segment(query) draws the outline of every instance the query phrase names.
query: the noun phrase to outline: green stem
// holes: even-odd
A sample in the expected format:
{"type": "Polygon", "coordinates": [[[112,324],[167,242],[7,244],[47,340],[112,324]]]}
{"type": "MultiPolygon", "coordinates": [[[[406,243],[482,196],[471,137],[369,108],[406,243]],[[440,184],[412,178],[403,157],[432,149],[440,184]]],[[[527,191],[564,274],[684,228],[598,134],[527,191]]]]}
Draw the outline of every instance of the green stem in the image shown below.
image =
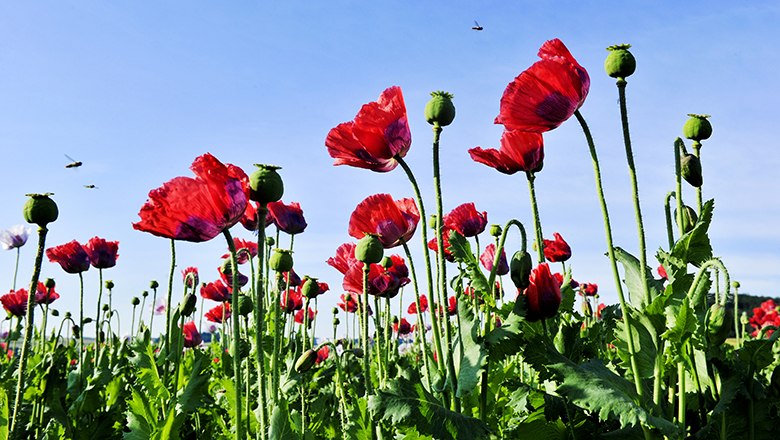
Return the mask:
{"type": "Polygon", "coordinates": [[[679,360],[678,365],[678,422],[680,427],[681,437],[679,438],[684,439],[686,436],[686,393],[685,374],[685,370],[683,362],[679,360]]]}
{"type": "Polygon", "coordinates": [[[733,285],[734,289],[734,307],[733,311],[734,319],[734,326],[736,341],[736,347],[740,348],[742,347],[742,343],[740,335],[740,321],[738,303],[738,283],[734,281],[733,285]]]}
{"type": "Polygon", "coordinates": [[[267,409],[267,396],[265,366],[265,354],[263,341],[265,332],[265,309],[264,305],[265,295],[264,289],[265,243],[265,218],[267,214],[267,204],[263,203],[259,207],[257,211],[258,225],[258,264],[256,276],[256,288],[254,306],[255,331],[256,347],[255,353],[257,370],[257,377],[259,392],[259,399],[258,406],[260,414],[260,439],[265,440],[267,437],[267,422],[268,418],[267,409]]]}
{"type": "MultiPolygon", "coordinates": [[[[371,347],[369,343],[368,308],[368,289],[370,265],[363,262],[363,288],[362,309],[363,349],[364,353],[363,362],[363,369],[365,388],[365,397],[367,402],[373,393],[372,388],[371,369],[371,365],[370,361],[371,357],[371,347]]],[[[370,439],[374,439],[376,430],[376,422],[373,416],[367,411],[367,416],[369,419],[370,439]]]]}
{"type": "Polygon", "coordinates": [[[80,288],[80,309],[79,332],[79,375],[80,383],[83,387],[83,372],[85,367],[84,364],[84,343],[83,339],[84,331],[84,316],[83,312],[84,308],[84,289],[83,272],[79,272],[80,288]]]}
{"type": "Polygon", "coordinates": [[[238,285],[238,267],[235,244],[228,229],[224,229],[223,234],[227,242],[231,257],[232,272],[231,293],[231,309],[233,313],[232,325],[233,339],[232,343],[233,347],[233,357],[232,355],[235,392],[235,416],[237,424],[235,432],[235,440],[245,440],[244,431],[244,424],[242,414],[242,376],[240,366],[241,364],[239,344],[241,339],[240,330],[240,321],[238,315],[239,306],[238,303],[239,292],[238,285]]]}
{"type": "Polygon", "coordinates": [[[594,170],[597,192],[604,220],[608,256],[609,256],[611,264],[613,276],[625,324],[624,326],[630,359],[630,363],[636,390],[640,398],[644,395],[644,390],[638,368],[636,357],[636,350],[634,344],[633,332],[628,311],[629,310],[625,299],[619,274],[612,239],[612,234],[607,205],[605,200],[599,163],[593,139],[586,122],[578,109],[575,114],[582,128],[588,144],[592,160],[594,170]]]}
{"type": "Polygon", "coordinates": [[[676,203],[677,207],[676,212],[676,217],[678,228],[678,233],[681,238],[685,233],[682,219],[683,201],[680,154],[684,148],[683,140],[678,137],[674,143],[676,188],[676,203]]]}
{"type": "Polygon", "coordinates": [[[48,230],[45,226],[40,226],[38,230],[38,248],[35,261],[34,268],[29,290],[27,301],[25,333],[19,362],[18,377],[12,420],[11,421],[11,434],[15,433],[15,429],[20,425],[18,418],[20,414],[21,403],[24,390],[27,362],[32,344],[34,318],[35,298],[35,293],[37,289],[45,246],[45,240],[48,230]]]}
{"type": "Polygon", "coordinates": [[[95,339],[97,347],[101,346],[100,345],[100,335],[98,327],[98,324],[101,320],[101,305],[103,290],[103,284],[102,269],[98,267],[99,277],[99,291],[97,305],[97,309],[95,321],[96,327],[96,332],[95,339]]]}
{"type": "MultiPolygon", "coordinates": [[[[175,246],[175,241],[171,238],[171,264],[170,268],[168,288],[166,308],[166,338],[165,343],[166,353],[170,353],[170,341],[171,311],[171,307],[173,288],[173,283],[176,259],[175,246]]],[[[156,303],[153,307],[153,314],[156,303]]],[[[167,373],[168,369],[163,370],[167,373]]]]}
{"type": "Polygon", "coordinates": [[[531,206],[533,214],[534,227],[537,245],[538,257],[539,264],[545,262],[544,251],[544,243],[537,202],[534,183],[535,175],[529,171],[526,174],[531,202],[531,206]]]}
{"type": "MultiPolygon", "coordinates": [[[[272,401],[274,406],[278,403],[279,395],[279,380],[280,376],[279,365],[279,360],[281,348],[281,339],[283,330],[281,327],[281,307],[279,295],[277,293],[275,300],[272,300],[270,306],[273,307],[274,343],[271,363],[272,375],[272,401]]],[[[282,283],[282,272],[276,272],[276,291],[281,294],[279,287],[282,283]]],[[[285,293],[285,302],[286,298],[287,293],[285,293]]]]}
{"type": "MultiPolygon", "coordinates": [[[[727,298],[730,292],[730,277],[728,271],[723,263],[717,258],[713,258],[708,260],[701,265],[699,271],[696,275],[687,294],[688,298],[693,298],[693,295],[702,279],[703,276],[710,267],[716,267],[723,271],[726,289],[724,294],[719,299],[716,295],[715,302],[725,306],[727,298]]],[[[703,305],[705,311],[707,308],[706,295],[704,295],[703,305]]]]}
{"type": "Polygon", "coordinates": [[[133,306],[132,318],[131,322],[130,335],[131,341],[134,335],[133,328],[135,325],[135,319],[137,306],[133,306]]]}
{"type": "Polygon", "coordinates": [[[664,208],[666,223],[667,235],[670,252],[674,245],[674,240],[673,225],[671,209],[670,202],[672,197],[676,197],[676,191],[671,191],[667,193],[665,199],[664,208]]]}
{"type": "MultiPolygon", "coordinates": [[[[702,185],[696,188],[697,212],[698,215],[701,216],[703,206],[702,201],[702,185]]],[[[700,150],[702,145],[699,141],[693,141],[692,146],[694,155],[700,160],[701,158],[700,154],[700,150]]]]}
{"type": "Polygon", "coordinates": [[[15,292],[16,288],[17,276],[18,272],[20,256],[20,247],[16,247],[16,258],[14,274],[13,281],[13,289],[15,292]]]}

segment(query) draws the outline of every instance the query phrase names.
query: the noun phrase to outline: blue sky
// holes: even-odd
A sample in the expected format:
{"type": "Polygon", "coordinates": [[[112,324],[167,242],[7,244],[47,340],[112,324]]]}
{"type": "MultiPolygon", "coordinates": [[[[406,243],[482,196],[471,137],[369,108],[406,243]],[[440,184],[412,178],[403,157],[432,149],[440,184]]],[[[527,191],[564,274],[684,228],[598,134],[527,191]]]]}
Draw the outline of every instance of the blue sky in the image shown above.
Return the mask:
{"type": "MultiPolygon", "coordinates": [[[[713,137],[702,147],[706,198],[717,198],[711,242],[745,292],[775,296],[780,279],[780,234],[777,230],[780,156],[776,149],[774,103],[780,101],[776,78],[780,64],[779,7],[773,2],[678,2],[448,2],[58,2],[9,2],[0,7],[0,144],[4,165],[0,178],[0,229],[21,223],[25,193],[50,191],[60,207],[60,219],[51,226],[47,246],[98,236],[120,241],[120,262],[104,276],[116,282],[115,299],[126,327],[130,317],[129,299],[147,288],[150,279],[167,280],[169,242],[131,229],[149,190],[176,176],[189,174],[190,161],[207,151],[250,172],[252,163],[280,164],[286,185],[285,201],[300,201],[310,226],[296,241],[296,271],[321,278],[335,290],[321,299],[323,333],[342,279],[324,262],[344,240],[350,213],[367,195],[387,191],[397,198],[413,196],[402,170],[384,174],[332,165],[323,143],[329,128],[353,118],[359,107],[393,84],[403,87],[414,141],[406,160],[415,171],[432,211],[430,129],[421,114],[430,90],[454,92],[458,117],[442,136],[442,164],[445,211],[470,200],[495,223],[517,218],[531,226],[527,186],[521,175],[506,176],[470,160],[466,150],[476,146],[497,147],[502,127],[492,124],[505,85],[536,60],[537,49],[547,39],[560,37],[591,76],[591,92],[583,108],[599,149],[616,244],[636,254],[638,248],[613,80],[602,73],[606,45],[630,42],[639,65],[628,86],[628,104],[650,253],[666,243],[662,199],[673,186],[672,140],[679,135],[687,113],[712,113],[713,137]],[[64,169],[67,154],[85,163],[80,169],[64,169]],[[475,19],[485,28],[481,33],[470,30],[475,19]]],[[[572,120],[545,136],[546,163],[536,182],[545,236],[560,231],[575,251],[571,262],[576,280],[599,283],[604,302],[616,302],[587,148],[579,126],[572,120]]],[[[179,268],[199,266],[202,281],[213,281],[225,243],[219,238],[204,244],[178,244],[179,268]]],[[[42,276],[57,279],[61,310],[78,311],[77,278],[45,261],[42,276]]],[[[28,283],[35,246],[33,238],[23,249],[19,283],[28,283]]],[[[0,281],[10,288],[15,253],[0,252],[0,281]]],[[[86,273],[86,304],[96,302],[97,271],[86,273]]],[[[233,234],[248,239],[251,235],[238,227],[233,234]]],[[[176,298],[182,289],[177,275],[176,298]]]]}

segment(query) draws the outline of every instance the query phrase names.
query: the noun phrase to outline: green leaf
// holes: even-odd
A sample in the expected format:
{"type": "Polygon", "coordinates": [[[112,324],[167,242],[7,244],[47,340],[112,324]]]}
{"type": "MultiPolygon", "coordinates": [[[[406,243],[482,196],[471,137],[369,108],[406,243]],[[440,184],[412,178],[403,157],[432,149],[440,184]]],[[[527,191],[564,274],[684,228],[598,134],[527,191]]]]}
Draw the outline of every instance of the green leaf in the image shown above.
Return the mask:
{"type": "Polygon", "coordinates": [[[618,354],[622,360],[622,365],[627,371],[631,371],[627,337],[625,327],[627,320],[630,319],[632,330],[636,361],[639,372],[640,378],[648,378],[654,376],[654,368],[657,351],[658,329],[664,328],[663,317],[647,315],[636,310],[629,306],[624,313],[624,320],[616,322],[615,334],[616,340],[613,344],[619,349],[618,354]],[[658,326],[654,321],[661,321],[658,326]]]}
{"type": "Polygon", "coordinates": [[[482,370],[487,361],[487,351],[480,342],[478,336],[480,324],[478,320],[475,319],[473,311],[466,301],[460,301],[458,305],[458,312],[460,320],[460,335],[463,349],[461,354],[460,348],[461,344],[456,342],[454,345],[454,355],[457,362],[458,369],[457,374],[457,397],[462,397],[468,394],[475,389],[480,380],[482,370]]]}
{"type": "Polygon", "coordinates": [[[750,365],[754,371],[759,371],[768,366],[774,361],[774,356],[772,350],[772,346],[776,340],[780,337],[780,331],[775,331],[770,338],[764,339],[748,340],[744,342],[743,347],[736,351],[737,357],[744,363],[750,365]]]}
{"type": "Polygon", "coordinates": [[[512,430],[512,438],[539,439],[552,440],[557,439],[564,440],[570,437],[565,424],[560,419],[549,422],[544,419],[537,418],[522,423],[512,430]]]}
{"type": "Polygon", "coordinates": [[[698,325],[698,319],[690,305],[687,296],[679,306],[673,305],[666,308],[666,318],[668,329],[660,336],[665,339],[674,343],[679,344],[685,343],[694,333],[698,325]]]}
{"type": "Polygon", "coordinates": [[[571,286],[570,282],[572,278],[571,271],[571,266],[569,266],[565,272],[561,288],[561,294],[562,300],[559,309],[559,313],[566,312],[572,312],[574,305],[576,297],[574,290],[571,286]]]}
{"type": "Polygon", "coordinates": [[[157,422],[156,409],[153,409],[145,395],[133,389],[131,391],[131,397],[127,402],[127,426],[131,432],[124,433],[123,440],[147,440],[151,438],[153,429],[157,422]]]}
{"type": "Polygon", "coordinates": [[[457,262],[465,265],[466,276],[470,281],[470,285],[483,300],[491,307],[495,307],[495,299],[493,293],[494,286],[488,286],[488,281],[481,269],[478,261],[476,257],[472,252],[471,247],[467,239],[455,231],[450,231],[449,238],[450,245],[449,250],[457,262]]]}
{"type": "Polygon", "coordinates": [[[704,262],[712,257],[712,248],[707,233],[712,218],[712,214],[714,206],[714,200],[711,199],[704,204],[698,220],[696,224],[692,230],[680,237],[671,250],[671,256],[678,261],[678,267],[689,263],[698,267],[704,262]]]}
{"type": "Polygon", "coordinates": [[[499,361],[509,356],[519,353],[522,349],[524,320],[516,314],[512,313],[503,321],[501,326],[492,330],[485,338],[485,344],[489,351],[490,360],[494,362],[499,361]]]}
{"type": "Polygon", "coordinates": [[[9,409],[8,398],[6,390],[4,388],[0,390],[0,439],[4,440],[8,440],[9,430],[9,419],[8,415],[9,409]]]}
{"type": "Polygon", "coordinates": [[[481,420],[452,411],[424,389],[422,383],[418,381],[414,382],[402,378],[398,378],[390,383],[387,388],[377,391],[376,395],[370,397],[369,408],[379,419],[404,428],[414,427],[422,434],[430,435],[434,438],[442,440],[467,439],[471,440],[490,439],[490,428],[481,420]]]}
{"type": "Polygon", "coordinates": [[[289,418],[289,414],[288,405],[285,399],[280,399],[277,405],[272,412],[269,436],[269,440],[283,440],[293,438],[295,437],[289,418]]]}
{"type": "Polygon", "coordinates": [[[614,248],[616,259],[623,265],[625,278],[624,281],[629,292],[629,299],[631,304],[636,308],[641,310],[645,308],[659,295],[663,292],[663,284],[658,280],[654,279],[651,270],[647,267],[642,270],[638,259],[618,246],[614,248]],[[645,281],[646,279],[649,292],[645,293],[645,281]]]}

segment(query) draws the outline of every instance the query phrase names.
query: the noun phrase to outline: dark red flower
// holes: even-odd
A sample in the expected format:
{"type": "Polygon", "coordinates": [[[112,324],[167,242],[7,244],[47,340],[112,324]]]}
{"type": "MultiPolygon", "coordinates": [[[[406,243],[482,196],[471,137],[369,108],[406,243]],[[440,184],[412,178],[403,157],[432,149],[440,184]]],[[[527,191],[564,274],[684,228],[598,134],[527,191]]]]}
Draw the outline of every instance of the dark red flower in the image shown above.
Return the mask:
{"type": "MultiPolygon", "coordinates": [[[[223,260],[223,264],[218,267],[218,271],[222,280],[228,287],[232,287],[233,279],[232,267],[231,260],[223,260]]],[[[238,271],[236,272],[237,277],[238,287],[239,289],[248,284],[249,278],[238,271]]]]}
{"type": "MultiPolygon", "coordinates": [[[[426,295],[420,295],[420,300],[419,298],[421,312],[423,313],[427,311],[429,306],[428,300],[426,295]]],[[[407,313],[412,314],[417,314],[417,302],[415,301],[408,306],[407,313]]]]}
{"type": "Polygon", "coordinates": [[[476,209],[474,203],[465,203],[455,208],[450,212],[444,216],[443,222],[445,227],[445,232],[448,229],[455,230],[465,237],[474,237],[484,231],[488,221],[486,212],[479,213],[476,209]]]}
{"type": "Polygon", "coordinates": [[[659,276],[660,276],[662,280],[668,280],[668,275],[663,265],[659,265],[657,269],[657,272],[659,276]]]}
{"type": "MultiPolygon", "coordinates": [[[[450,250],[449,236],[451,230],[445,226],[442,233],[442,239],[445,259],[450,262],[454,262],[455,260],[450,250]]],[[[431,250],[438,253],[438,247],[436,238],[429,240],[427,247],[431,250]]]]}
{"type": "Polygon", "coordinates": [[[380,172],[392,171],[398,164],[396,157],[404,157],[411,146],[411,136],[403,97],[400,87],[394,86],[384,90],[377,101],[363,105],[353,121],[343,123],[330,130],[325,141],[330,156],[335,159],[334,165],[348,165],[380,172]]]}
{"type": "MultiPolygon", "coordinates": [[[[553,276],[555,280],[559,287],[562,287],[564,278],[563,274],[559,273],[554,273],[553,276]]],[[[580,285],[578,282],[573,279],[570,279],[569,286],[573,289],[577,289],[580,285]]]]}
{"type": "MultiPolygon", "coordinates": [[[[392,266],[386,269],[379,264],[371,264],[369,271],[368,293],[375,296],[393,298],[398,294],[400,288],[410,283],[409,274],[408,269],[403,258],[394,254],[391,258],[393,262],[392,266]]],[[[345,275],[342,286],[346,291],[358,294],[363,293],[363,263],[359,262],[350,268],[345,275]]]]}
{"type": "Polygon", "coordinates": [[[207,153],[196,158],[190,168],[196,177],[177,177],[149,192],[149,198],[138,213],[142,221],[133,224],[134,228],[161,237],[194,242],[201,242],[210,240],[238,222],[244,214],[248,201],[247,189],[242,181],[247,179],[246,174],[236,166],[222,163],[211,154],[207,153]]]}
{"type": "Polygon", "coordinates": [[[589,90],[590,80],[587,71],[579,65],[564,44],[558,38],[544,43],[537,54],[541,59],[514,79],[506,88],[501,99],[500,112],[494,123],[502,124],[508,129],[542,133],[556,128],[569,118],[583,105],[589,90]]]}
{"type": "Polygon", "coordinates": [[[288,205],[284,204],[281,200],[277,202],[272,202],[267,205],[269,215],[272,219],[274,224],[282,231],[289,234],[298,234],[303,232],[308,225],[304,218],[302,210],[298,202],[293,202],[288,205]]]}
{"type": "Polygon", "coordinates": [[[526,315],[526,319],[532,322],[553,317],[557,312],[562,299],[559,284],[552,275],[550,271],[547,263],[542,263],[532,270],[529,280],[531,285],[525,289],[524,294],[527,300],[526,315]]]}
{"type": "Polygon", "coordinates": [[[55,291],[53,286],[50,290],[47,288],[44,283],[39,281],[37,286],[35,299],[35,303],[39,305],[45,305],[53,303],[55,300],[59,299],[60,295],[55,291]]]}
{"type": "MultiPolygon", "coordinates": [[[[294,319],[296,323],[301,324],[305,323],[304,322],[304,311],[303,309],[296,311],[294,319]]],[[[309,327],[311,326],[314,318],[317,312],[310,307],[308,309],[308,323],[309,327]]]]}
{"type": "Polygon", "coordinates": [[[8,293],[0,297],[0,301],[5,309],[10,315],[18,317],[24,317],[26,314],[28,298],[28,293],[26,289],[23,288],[16,291],[12,290],[8,293]]]}
{"type": "Polygon", "coordinates": [[[332,266],[342,274],[345,274],[353,266],[359,263],[355,256],[356,243],[344,243],[337,248],[335,256],[330,258],[326,261],[328,265],[332,266]]]}
{"type": "Polygon", "coordinates": [[[74,274],[83,272],[89,269],[90,265],[90,259],[88,254],[84,248],[75,240],[68,243],[50,248],[46,250],[46,254],[50,261],[59,263],[64,271],[68,273],[74,274]]]}
{"type": "Polygon", "coordinates": [[[197,327],[193,321],[188,321],[182,328],[183,333],[184,337],[184,347],[189,348],[196,347],[202,343],[202,337],[197,327]]]}
{"type": "MultiPolygon", "coordinates": [[[[238,264],[244,264],[248,262],[250,258],[255,258],[258,254],[258,246],[256,242],[252,241],[244,240],[235,236],[233,239],[234,244],[237,254],[237,260],[238,264]]],[[[230,259],[230,254],[229,253],[222,255],[223,259],[230,259]]]]}
{"type": "Polygon", "coordinates": [[[324,361],[329,357],[330,351],[329,346],[325,345],[317,351],[317,359],[315,363],[318,364],[324,361]]]}
{"type": "Polygon", "coordinates": [[[90,262],[93,267],[100,269],[115,267],[118,256],[118,241],[106,241],[105,239],[97,237],[92,237],[83,247],[89,257],[90,262]]]}
{"type": "Polygon", "coordinates": [[[584,283],[580,284],[580,291],[586,296],[596,296],[598,293],[598,285],[594,283],[584,283]]]}
{"type": "Polygon", "coordinates": [[[224,302],[206,312],[204,316],[208,321],[216,323],[221,323],[228,320],[231,316],[231,308],[229,302],[224,302]]]}
{"type": "Polygon", "coordinates": [[[528,172],[534,172],[540,170],[543,164],[544,152],[542,134],[515,130],[511,131],[505,130],[501,138],[499,149],[485,149],[478,147],[469,150],[469,154],[473,160],[491,167],[505,174],[511,175],[519,171],[528,172]]]}
{"type": "MultiPolygon", "coordinates": [[[[246,209],[240,221],[242,225],[246,229],[255,233],[258,229],[258,220],[257,215],[258,213],[257,202],[252,201],[248,201],[246,209]]],[[[273,219],[266,212],[265,227],[266,227],[273,223],[273,219]]]]}
{"type": "Polygon", "coordinates": [[[563,262],[568,260],[571,256],[571,249],[569,246],[559,233],[553,233],[554,240],[550,240],[544,239],[544,254],[546,259],[551,262],[563,262]]]}
{"type": "Polygon", "coordinates": [[[408,241],[413,236],[420,218],[419,212],[413,199],[407,198],[394,201],[390,194],[374,194],[360,202],[350,217],[348,234],[357,239],[361,239],[367,234],[376,234],[385,249],[392,248],[408,241]]]}
{"type": "MultiPolygon", "coordinates": [[[[491,242],[485,249],[480,257],[480,261],[486,270],[491,271],[495,260],[495,244],[491,242]]],[[[499,260],[498,268],[496,270],[496,274],[500,276],[505,275],[509,272],[509,267],[503,247],[501,253],[499,260]]]]}
{"type": "Polygon", "coordinates": [[[398,321],[393,323],[393,330],[400,336],[404,336],[409,334],[413,331],[411,324],[404,318],[402,318],[398,321]]]}
{"type": "Polygon", "coordinates": [[[283,272],[283,279],[287,288],[300,286],[302,281],[300,277],[297,274],[293,268],[288,272],[283,272]]]}
{"type": "Polygon", "coordinates": [[[198,285],[199,281],[198,270],[196,267],[188,267],[182,271],[183,281],[187,288],[192,288],[198,285]]]}
{"type": "Polygon", "coordinates": [[[355,313],[358,309],[359,304],[357,300],[358,296],[350,293],[340,295],[340,300],[337,304],[339,308],[348,313],[355,313]]]}
{"type": "Polygon", "coordinates": [[[232,291],[221,279],[213,282],[202,285],[200,291],[202,297],[208,299],[219,302],[227,302],[231,300],[232,296],[232,291]]]}
{"type": "Polygon", "coordinates": [[[301,293],[299,289],[289,289],[284,292],[280,294],[280,305],[283,312],[290,313],[302,309],[303,305],[303,301],[301,293]]]}
{"type": "Polygon", "coordinates": [[[449,316],[453,316],[457,315],[458,311],[457,306],[457,297],[452,295],[449,299],[448,307],[447,311],[449,316]]]}
{"type": "Polygon", "coordinates": [[[607,306],[603,303],[599,303],[596,310],[595,315],[596,319],[599,319],[599,321],[602,317],[602,312],[606,307],[607,306]]]}

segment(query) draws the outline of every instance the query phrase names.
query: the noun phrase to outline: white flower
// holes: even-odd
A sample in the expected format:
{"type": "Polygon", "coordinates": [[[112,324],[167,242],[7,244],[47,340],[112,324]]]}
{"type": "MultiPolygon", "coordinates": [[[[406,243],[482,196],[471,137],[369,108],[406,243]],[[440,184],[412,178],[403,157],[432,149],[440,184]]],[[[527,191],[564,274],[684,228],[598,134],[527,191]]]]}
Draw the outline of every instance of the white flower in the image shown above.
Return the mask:
{"type": "Polygon", "coordinates": [[[2,245],[3,249],[7,250],[19,248],[25,244],[32,229],[24,225],[16,225],[0,232],[0,245],[2,245]]]}

